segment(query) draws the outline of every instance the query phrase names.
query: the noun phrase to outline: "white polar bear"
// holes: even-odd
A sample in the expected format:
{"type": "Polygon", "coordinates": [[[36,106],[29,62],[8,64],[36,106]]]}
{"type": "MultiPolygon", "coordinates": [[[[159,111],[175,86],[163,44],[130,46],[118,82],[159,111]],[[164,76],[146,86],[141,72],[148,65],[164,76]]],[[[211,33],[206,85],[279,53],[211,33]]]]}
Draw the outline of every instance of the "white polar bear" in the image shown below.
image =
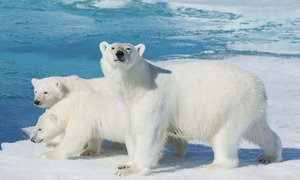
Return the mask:
{"type": "Polygon", "coordinates": [[[63,77],[59,76],[55,76],[41,79],[32,78],[31,82],[34,88],[34,95],[35,93],[34,103],[36,106],[44,108],[48,108],[52,106],[59,101],[67,96],[72,92],[80,89],[84,89],[101,90],[107,86],[102,86],[104,81],[103,78],[84,79],[74,75],[70,76],[63,77]]]}
{"type": "MultiPolygon", "coordinates": [[[[79,90],[71,94],[57,103],[44,113],[40,117],[36,126],[35,134],[31,140],[36,143],[46,142],[59,135],[64,135],[62,140],[54,151],[43,155],[44,158],[51,159],[65,159],[73,156],[82,151],[85,145],[88,144],[87,148],[80,155],[99,155],[102,139],[107,139],[115,142],[124,143],[124,125],[117,120],[117,115],[114,98],[112,98],[113,95],[108,92],[104,93],[88,90],[81,91],[79,90]]],[[[185,149],[186,141],[173,137],[169,137],[169,143],[175,146],[177,155],[183,155],[185,149]]]]}
{"type": "MultiPolygon", "coordinates": [[[[106,82],[105,78],[84,79],[74,75],[70,76],[64,76],[66,77],[57,76],[40,79],[33,78],[31,81],[34,88],[35,97],[34,104],[39,107],[47,108],[52,106],[64,98],[68,96],[73,92],[80,90],[94,90],[106,96],[106,98],[101,99],[102,106],[105,107],[105,103],[109,103],[115,99],[113,95],[111,94],[110,89],[106,82]]],[[[178,156],[183,156],[188,142],[178,138],[175,139],[173,138],[167,143],[174,146],[176,150],[175,155],[178,156]]],[[[64,135],[59,135],[46,144],[51,147],[56,147],[62,139],[64,135]]],[[[113,147],[120,149],[125,148],[125,144],[120,144],[116,142],[113,142],[113,147]]],[[[115,106],[110,108],[116,108],[115,106]]]]}
{"type": "MultiPolygon", "coordinates": [[[[84,89],[107,91],[105,83],[106,84],[102,78],[84,79],[74,75],[70,76],[58,76],[48,77],[41,79],[32,78],[31,82],[34,88],[34,104],[39,107],[44,108],[48,108],[52,106],[59,101],[66,97],[71,93],[77,90],[84,89]]],[[[51,141],[47,143],[47,146],[52,147],[56,147],[59,143],[62,140],[63,136],[58,136],[51,141]]],[[[119,148],[124,148],[124,145],[120,145],[117,143],[113,143],[114,147],[119,148]]]]}
{"type": "Polygon", "coordinates": [[[220,61],[202,61],[168,66],[164,69],[159,67],[148,61],[143,60],[142,56],[145,49],[143,44],[136,45],[115,43],[110,45],[106,42],[102,42],[99,49],[102,53],[101,66],[106,77],[117,100],[118,114],[127,125],[125,140],[130,159],[127,165],[115,174],[121,176],[133,173],[146,174],[150,172],[151,164],[159,157],[165,137],[164,133],[168,130],[183,138],[211,143],[214,154],[214,161],[208,165],[203,165],[201,169],[221,169],[234,168],[238,166],[238,149],[240,140],[244,138],[257,144],[265,151],[258,159],[260,162],[269,163],[281,161],[282,148],[280,139],[277,134],[272,131],[265,120],[266,98],[264,86],[260,79],[254,75],[220,61]]]}

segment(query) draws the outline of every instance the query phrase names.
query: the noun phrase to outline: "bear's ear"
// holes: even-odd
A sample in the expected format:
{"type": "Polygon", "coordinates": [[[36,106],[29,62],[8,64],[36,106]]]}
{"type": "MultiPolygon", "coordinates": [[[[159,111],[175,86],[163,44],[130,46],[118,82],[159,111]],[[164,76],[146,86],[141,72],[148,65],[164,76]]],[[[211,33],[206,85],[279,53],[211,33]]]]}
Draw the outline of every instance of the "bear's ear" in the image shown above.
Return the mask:
{"type": "Polygon", "coordinates": [[[62,86],[61,82],[57,81],[56,80],[55,85],[60,89],[62,86]]]}
{"type": "Polygon", "coordinates": [[[57,120],[56,116],[53,114],[49,114],[49,117],[51,121],[56,122],[57,120]]]}
{"type": "Polygon", "coordinates": [[[138,52],[140,56],[142,56],[145,50],[145,45],[143,44],[139,44],[136,46],[135,47],[138,52]]]}
{"type": "Polygon", "coordinates": [[[33,78],[31,81],[32,85],[35,86],[39,79],[33,78]]]}
{"type": "Polygon", "coordinates": [[[109,45],[106,41],[104,41],[100,43],[99,46],[101,53],[104,54],[106,50],[109,45]]]}

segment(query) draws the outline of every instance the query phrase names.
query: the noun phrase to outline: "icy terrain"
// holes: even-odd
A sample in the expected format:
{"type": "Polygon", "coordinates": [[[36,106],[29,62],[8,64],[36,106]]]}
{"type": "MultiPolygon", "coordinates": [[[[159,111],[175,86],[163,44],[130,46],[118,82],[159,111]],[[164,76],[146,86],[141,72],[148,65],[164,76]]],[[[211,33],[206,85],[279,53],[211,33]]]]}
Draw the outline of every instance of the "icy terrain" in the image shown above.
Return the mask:
{"type": "Polygon", "coordinates": [[[115,42],[128,42],[134,44],[143,43],[147,46],[144,57],[154,61],[181,58],[206,59],[221,59],[239,55],[246,55],[300,58],[300,0],[185,0],[49,0],[45,1],[35,0],[0,0],[0,138],[0,142],[13,142],[23,139],[21,128],[34,124],[43,110],[33,105],[33,89],[30,82],[31,78],[43,78],[48,76],[77,75],[84,78],[91,78],[104,76],[99,67],[100,52],[98,46],[100,41],[115,42]]]}
{"type": "MultiPolygon", "coordinates": [[[[167,147],[165,154],[160,164],[157,168],[153,169],[152,174],[144,177],[130,176],[125,179],[151,179],[155,180],[172,179],[220,179],[224,180],[229,179],[265,179],[280,180],[285,179],[294,180],[299,179],[300,175],[300,113],[299,109],[300,105],[300,61],[296,58],[281,58],[257,56],[239,56],[224,59],[224,61],[233,64],[258,75],[262,79],[265,84],[268,98],[268,120],[272,128],[281,138],[283,146],[283,162],[267,165],[263,165],[256,162],[256,157],[263,152],[255,146],[246,142],[243,142],[239,151],[240,164],[238,168],[230,170],[216,171],[201,171],[197,168],[203,164],[210,163],[213,159],[213,153],[210,147],[192,142],[188,146],[186,154],[182,157],[174,157],[174,149],[167,147]]],[[[103,144],[103,148],[100,156],[86,158],[78,157],[68,160],[45,160],[38,157],[41,153],[52,150],[45,147],[45,144],[35,144],[28,140],[11,143],[1,143],[3,149],[0,153],[0,178],[12,180],[52,179],[121,179],[114,175],[117,166],[126,161],[126,151],[122,150],[112,149],[111,144],[107,143],[103,144]]],[[[162,65],[194,61],[185,59],[159,62],[158,64],[162,65]]]]}

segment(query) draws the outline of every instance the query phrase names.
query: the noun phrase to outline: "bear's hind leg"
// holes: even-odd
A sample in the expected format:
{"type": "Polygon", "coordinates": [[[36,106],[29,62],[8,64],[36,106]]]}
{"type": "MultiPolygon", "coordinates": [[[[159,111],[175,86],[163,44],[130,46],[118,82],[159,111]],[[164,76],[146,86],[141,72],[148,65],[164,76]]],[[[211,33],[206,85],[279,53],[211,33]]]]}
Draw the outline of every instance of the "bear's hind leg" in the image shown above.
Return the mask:
{"type": "Polygon", "coordinates": [[[260,155],[257,160],[262,163],[267,164],[275,162],[280,162],[282,159],[282,150],[281,141],[279,137],[275,132],[271,130],[266,121],[263,119],[264,120],[260,121],[253,126],[246,132],[244,138],[258,145],[263,149],[264,153],[264,154],[260,155]]]}
{"type": "Polygon", "coordinates": [[[212,147],[214,154],[214,161],[210,164],[200,166],[201,171],[202,170],[211,170],[228,169],[235,168],[237,167],[239,162],[238,157],[238,150],[240,139],[241,138],[240,131],[231,129],[229,124],[221,129],[219,131],[213,138],[212,141],[212,147]]]}
{"type": "Polygon", "coordinates": [[[188,142],[187,141],[183,139],[178,137],[168,136],[167,138],[167,142],[165,142],[169,145],[173,146],[175,149],[176,150],[175,155],[176,156],[180,157],[184,155],[185,153],[186,148],[188,144],[188,142]]]}

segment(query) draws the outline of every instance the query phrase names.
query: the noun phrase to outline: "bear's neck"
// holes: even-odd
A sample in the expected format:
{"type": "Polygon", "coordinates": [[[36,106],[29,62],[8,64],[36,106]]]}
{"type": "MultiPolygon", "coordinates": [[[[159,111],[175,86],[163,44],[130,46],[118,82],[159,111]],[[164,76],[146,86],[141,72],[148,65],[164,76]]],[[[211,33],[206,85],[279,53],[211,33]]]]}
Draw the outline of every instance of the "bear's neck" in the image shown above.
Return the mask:
{"type": "Polygon", "coordinates": [[[142,59],[140,61],[135,64],[129,69],[125,70],[121,69],[116,70],[116,72],[108,76],[109,80],[110,83],[116,95],[126,99],[131,99],[134,97],[139,97],[139,95],[142,95],[147,91],[153,88],[154,81],[152,77],[150,64],[146,61],[142,59]]]}
{"type": "Polygon", "coordinates": [[[80,77],[73,75],[71,76],[69,76],[61,79],[63,86],[64,89],[63,89],[67,96],[70,92],[71,92],[77,89],[78,89],[81,84],[82,79],[80,77]]]}
{"type": "Polygon", "coordinates": [[[65,104],[66,99],[63,100],[57,103],[53,106],[50,108],[51,112],[53,112],[57,117],[58,122],[59,120],[58,124],[59,122],[61,129],[57,130],[61,133],[64,133],[66,127],[69,121],[70,117],[69,118],[70,114],[65,112],[69,112],[70,111],[66,108],[69,108],[69,106],[65,106],[66,102],[65,104]]]}

